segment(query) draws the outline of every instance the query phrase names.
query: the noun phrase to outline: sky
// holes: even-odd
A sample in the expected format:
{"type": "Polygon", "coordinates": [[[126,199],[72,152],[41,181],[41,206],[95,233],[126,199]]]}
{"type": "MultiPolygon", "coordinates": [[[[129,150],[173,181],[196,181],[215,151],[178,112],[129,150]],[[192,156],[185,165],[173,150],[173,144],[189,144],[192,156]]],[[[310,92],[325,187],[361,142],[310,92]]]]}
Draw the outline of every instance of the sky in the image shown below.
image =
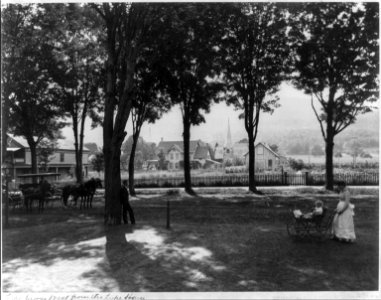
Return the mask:
{"type": "MultiPolygon", "coordinates": [[[[271,131],[278,130],[305,128],[320,130],[319,124],[311,108],[310,97],[302,91],[296,89],[291,85],[283,82],[278,93],[280,107],[276,108],[273,114],[261,113],[258,131],[262,132],[267,130],[271,131]]],[[[228,106],[224,103],[220,103],[211,105],[210,113],[204,114],[206,122],[198,126],[192,126],[191,131],[191,140],[196,140],[200,139],[206,142],[213,143],[217,142],[222,143],[226,141],[228,125],[229,121],[231,133],[233,143],[247,137],[243,121],[238,118],[241,111],[236,111],[233,106],[228,106]]],[[[145,141],[158,144],[163,137],[163,141],[181,141],[183,129],[180,108],[174,107],[159,120],[152,124],[145,123],[142,128],[141,135],[145,141]]],[[[99,146],[103,146],[103,135],[101,127],[91,130],[90,125],[91,121],[87,119],[85,134],[85,143],[95,142],[99,146]]],[[[63,134],[66,139],[73,140],[72,128],[68,127],[63,130],[63,134]]],[[[126,128],[128,137],[132,132],[131,120],[129,120],[126,128]]]]}

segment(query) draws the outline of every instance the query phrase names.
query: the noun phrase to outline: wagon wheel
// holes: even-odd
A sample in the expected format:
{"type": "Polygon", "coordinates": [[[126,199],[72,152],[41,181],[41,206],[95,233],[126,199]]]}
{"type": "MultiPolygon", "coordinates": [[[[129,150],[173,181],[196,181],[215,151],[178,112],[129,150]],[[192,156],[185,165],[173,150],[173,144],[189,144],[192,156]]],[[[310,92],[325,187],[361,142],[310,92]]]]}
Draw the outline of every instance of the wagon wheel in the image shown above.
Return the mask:
{"type": "Polygon", "coordinates": [[[288,234],[293,240],[297,240],[300,236],[300,227],[298,223],[297,223],[295,219],[291,219],[287,224],[287,230],[288,234]]]}

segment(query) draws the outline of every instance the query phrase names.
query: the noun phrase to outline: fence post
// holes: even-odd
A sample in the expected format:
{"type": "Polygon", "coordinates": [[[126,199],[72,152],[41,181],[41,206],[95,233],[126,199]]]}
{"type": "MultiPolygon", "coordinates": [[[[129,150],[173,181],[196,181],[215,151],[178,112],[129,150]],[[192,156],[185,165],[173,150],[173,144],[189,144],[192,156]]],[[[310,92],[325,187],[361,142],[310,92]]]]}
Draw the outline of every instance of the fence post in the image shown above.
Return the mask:
{"type": "Polygon", "coordinates": [[[309,185],[309,175],[308,177],[309,173],[310,172],[305,172],[305,185],[309,185]]]}
{"type": "Polygon", "coordinates": [[[283,175],[284,175],[283,182],[284,185],[287,185],[287,174],[288,176],[287,172],[284,172],[283,175]]]}

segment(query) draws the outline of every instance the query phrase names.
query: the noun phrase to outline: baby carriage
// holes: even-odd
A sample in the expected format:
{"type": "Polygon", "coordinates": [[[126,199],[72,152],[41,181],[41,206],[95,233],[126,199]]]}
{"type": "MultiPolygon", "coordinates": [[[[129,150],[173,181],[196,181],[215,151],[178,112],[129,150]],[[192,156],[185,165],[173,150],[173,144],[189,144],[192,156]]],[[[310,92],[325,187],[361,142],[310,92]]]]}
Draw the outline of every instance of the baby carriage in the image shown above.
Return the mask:
{"type": "Polygon", "coordinates": [[[305,218],[302,216],[296,217],[293,211],[291,211],[292,216],[287,224],[287,231],[289,236],[294,240],[306,240],[304,239],[322,241],[327,239],[330,234],[332,221],[335,213],[329,212],[325,206],[321,215],[314,216],[310,218],[305,218]]]}

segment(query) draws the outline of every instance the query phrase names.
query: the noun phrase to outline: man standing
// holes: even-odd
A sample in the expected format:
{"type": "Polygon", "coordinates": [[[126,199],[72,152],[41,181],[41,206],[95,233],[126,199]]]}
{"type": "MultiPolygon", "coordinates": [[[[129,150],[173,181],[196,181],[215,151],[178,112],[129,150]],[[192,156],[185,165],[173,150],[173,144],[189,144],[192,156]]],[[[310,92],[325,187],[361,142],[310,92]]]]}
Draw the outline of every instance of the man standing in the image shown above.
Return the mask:
{"type": "Polygon", "coordinates": [[[127,215],[127,211],[128,211],[131,222],[131,224],[135,224],[134,212],[133,212],[132,208],[129,203],[129,195],[127,187],[127,180],[123,180],[120,195],[120,199],[122,206],[122,212],[123,220],[125,224],[128,224],[127,215]]]}

